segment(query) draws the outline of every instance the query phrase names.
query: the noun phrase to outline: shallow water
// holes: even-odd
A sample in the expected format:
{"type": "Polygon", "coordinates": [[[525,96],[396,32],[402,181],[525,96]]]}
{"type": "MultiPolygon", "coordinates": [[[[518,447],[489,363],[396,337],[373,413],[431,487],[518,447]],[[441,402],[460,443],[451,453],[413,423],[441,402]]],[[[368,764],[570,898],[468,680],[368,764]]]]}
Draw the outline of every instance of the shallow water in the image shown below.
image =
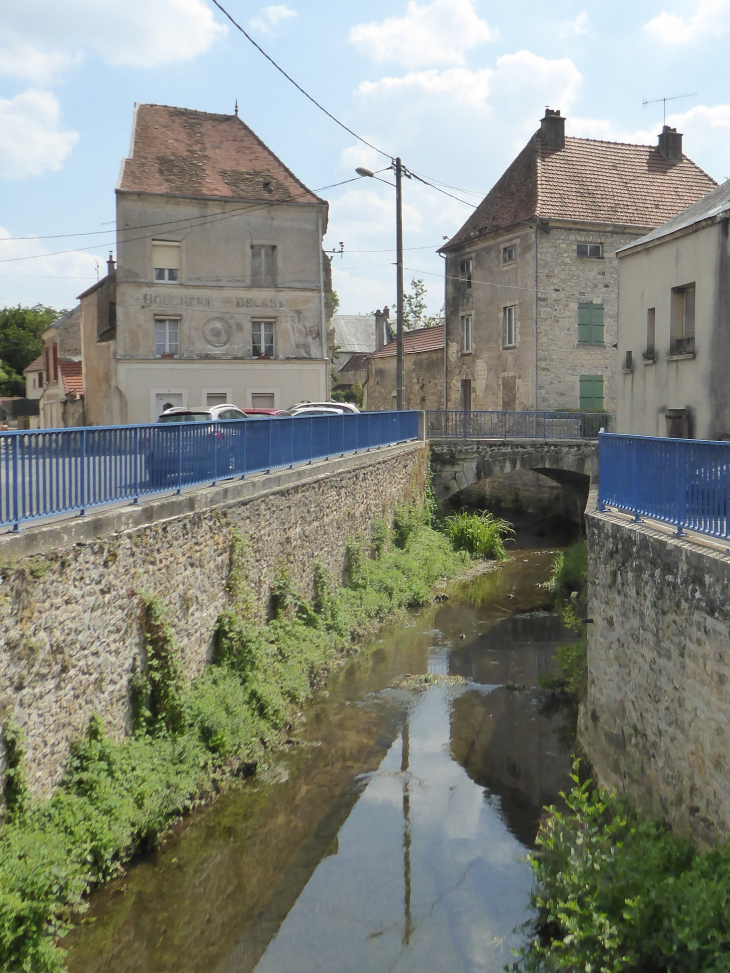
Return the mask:
{"type": "Polygon", "coordinates": [[[94,894],[87,920],[68,937],[70,973],[250,973],[348,973],[500,971],[522,934],[519,927],[529,916],[530,869],[523,856],[533,842],[543,805],[555,802],[568,781],[571,756],[563,743],[565,715],[548,711],[536,686],[539,673],[552,671],[555,646],[571,638],[553,615],[541,613],[546,593],[537,585],[549,575],[554,552],[519,550],[505,565],[464,585],[449,601],[411,616],[407,625],[384,630],[373,647],[332,677],[269,779],[255,779],[189,819],[162,851],[132,866],[128,875],[94,894]],[[398,688],[403,674],[430,673],[466,677],[464,685],[430,684],[420,688],[398,688]]]}

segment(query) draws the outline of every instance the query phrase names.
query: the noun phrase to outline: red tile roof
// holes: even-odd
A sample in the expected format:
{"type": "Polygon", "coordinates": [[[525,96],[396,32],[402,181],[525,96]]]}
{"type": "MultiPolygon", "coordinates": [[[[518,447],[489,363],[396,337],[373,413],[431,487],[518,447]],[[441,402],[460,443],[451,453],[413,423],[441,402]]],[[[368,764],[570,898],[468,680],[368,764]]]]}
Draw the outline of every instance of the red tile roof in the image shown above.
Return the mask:
{"type": "Polygon", "coordinates": [[[274,201],[293,200],[308,203],[322,203],[274,154],[239,117],[158,105],[140,104],[135,107],[132,142],[132,157],[124,160],[118,191],[200,196],[227,199],[249,199],[274,201]]]}
{"type": "MultiPolygon", "coordinates": [[[[444,349],[445,338],[445,325],[439,325],[433,327],[404,332],[403,342],[404,346],[404,354],[411,354],[444,349]]],[[[396,341],[391,341],[378,351],[368,357],[372,358],[396,357],[396,341]]]]}
{"type": "Polygon", "coordinates": [[[44,366],[43,356],[41,355],[29,364],[23,371],[26,372],[34,372],[43,370],[44,366]]]}
{"type": "Polygon", "coordinates": [[[59,366],[66,395],[82,396],[84,393],[82,362],[78,361],[60,360],[59,366]]]}
{"type": "Polygon", "coordinates": [[[669,164],[655,147],[566,137],[564,149],[551,149],[535,134],[480,205],[443,249],[536,217],[559,220],[626,225],[653,229],[696,201],[716,186],[716,182],[685,155],[679,163],[669,164]]]}

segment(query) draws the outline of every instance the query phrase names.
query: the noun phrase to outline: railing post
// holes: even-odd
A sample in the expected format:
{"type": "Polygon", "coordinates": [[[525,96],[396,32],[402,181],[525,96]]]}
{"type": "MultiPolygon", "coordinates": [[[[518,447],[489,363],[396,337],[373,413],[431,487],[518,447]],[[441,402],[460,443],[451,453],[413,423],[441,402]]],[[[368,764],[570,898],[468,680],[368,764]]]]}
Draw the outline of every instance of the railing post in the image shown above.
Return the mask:
{"type": "Polygon", "coordinates": [[[81,445],[80,472],[79,476],[80,482],[80,500],[81,506],[79,512],[79,516],[85,516],[86,496],[86,429],[81,431],[81,445]]]}
{"type": "Polygon", "coordinates": [[[640,474],[638,456],[638,442],[635,437],[632,441],[632,485],[634,522],[640,522],[641,518],[639,514],[639,502],[640,474]]]}
{"type": "Polygon", "coordinates": [[[600,433],[598,437],[597,452],[598,474],[598,496],[597,509],[599,512],[603,512],[607,509],[602,494],[601,463],[601,437],[600,433]]]}
{"type": "Polygon", "coordinates": [[[213,477],[211,485],[216,485],[217,479],[217,463],[219,448],[218,449],[219,443],[223,443],[223,430],[220,426],[220,422],[214,422],[213,447],[213,477]]]}
{"type": "Polygon", "coordinates": [[[140,492],[140,477],[141,455],[140,447],[141,433],[140,428],[138,425],[135,429],[134,468],[135,466],[135,493],[133,501],[133,504],[138,504],[140,492]]]}
{"type": "Polygon", "coordinates": [[[682,525],[685,518],[687,503],[687,485],[686,453],[683,446],[677,445],[677,452],[678,463],[677,478],[678,483],[677,496],[677,502],[675,510],[676,522],[676,531],[674,536],[679,537],[684,536],[685,532],[682,525]]]}
{"type": "Polygon", "coordinates": [[[19,494],[18,490],[19,484],[19,434],[17,433],[12,437],[13,449],[13,458],[12,462],[13,476],[13,530],[18,532],[19,528],[20,513],[19,508],[19,494]]]}
{"type": "Polygon", "coordinates": [[[178,442],[178,483],[176,492],[179,496],[181,493],[182,477],[182,436],[184,429],[184,424],[182,423],[176,426],[178,432],[177,436],[178,442]]]}

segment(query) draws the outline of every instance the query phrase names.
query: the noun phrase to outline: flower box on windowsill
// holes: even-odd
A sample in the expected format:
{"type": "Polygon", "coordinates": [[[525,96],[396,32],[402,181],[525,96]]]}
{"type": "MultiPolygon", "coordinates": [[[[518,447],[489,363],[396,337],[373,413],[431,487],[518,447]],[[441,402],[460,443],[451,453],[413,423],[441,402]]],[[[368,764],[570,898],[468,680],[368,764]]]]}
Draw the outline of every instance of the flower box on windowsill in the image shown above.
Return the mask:
{"type": "Polygon", "coordinates": [[[176,356],[172,353],[162,353],[159,358],[166,359],[174,359],[176,356]]]}
{"type": "Polygon", "coordinates": [[[259,356],[254,356],[259,360],[272,360],[272,356],[270,355],[257,355],[259,356]]]}
{"type": "Polygon", "coordinates": [[[654,351],[646,351],[642,353],[642,357],[644,364],[649,365],[655,364],[656,360],[656,355],[654,351]]]}

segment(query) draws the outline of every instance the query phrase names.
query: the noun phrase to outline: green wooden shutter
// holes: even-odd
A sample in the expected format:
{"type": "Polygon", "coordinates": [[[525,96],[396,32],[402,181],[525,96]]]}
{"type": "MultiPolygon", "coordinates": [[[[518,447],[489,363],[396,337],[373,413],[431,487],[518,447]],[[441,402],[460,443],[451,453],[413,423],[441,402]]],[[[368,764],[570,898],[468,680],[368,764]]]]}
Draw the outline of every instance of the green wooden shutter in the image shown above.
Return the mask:
{"type": "Polygon", "coordinates": [[[604,306],[600,304],[586,303],[578,303],[578,343],[585,344],[600,345],[604,344],[604,306]]]}
{"type": "Polygon", "coordinates": [[[579,399],[581,411],[590,410],[602,411],[604,407],[604,399],[603,390],[604,380],[603,375],[581,375],[579,379],[579,399]]]}
{"type": "Polygon", "coordinates": [[[578,303],[578,342],[587,344],[590,343],[592,320],[592,304],[578,303]]]}

